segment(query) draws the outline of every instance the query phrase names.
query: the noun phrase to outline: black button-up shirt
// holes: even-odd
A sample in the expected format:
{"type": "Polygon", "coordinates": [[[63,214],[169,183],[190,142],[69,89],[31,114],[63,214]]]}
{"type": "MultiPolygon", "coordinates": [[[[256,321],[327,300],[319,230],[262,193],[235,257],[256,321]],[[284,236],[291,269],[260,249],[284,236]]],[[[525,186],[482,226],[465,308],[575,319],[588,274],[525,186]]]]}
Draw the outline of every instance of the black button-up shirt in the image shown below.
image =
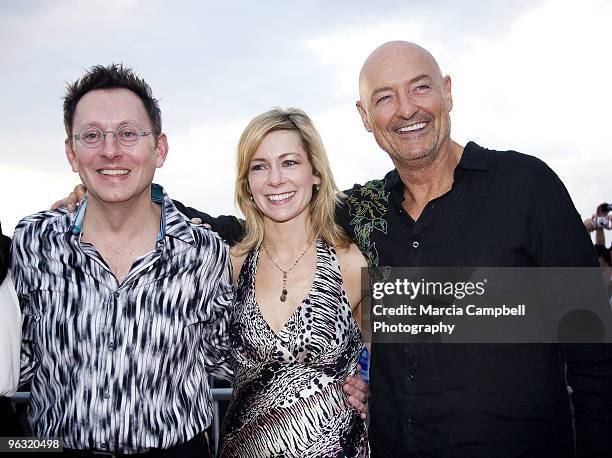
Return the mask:
{"type": "MultiPolygon", "coordinates": [[[[564,457],[573,455],[572,429],[564,363],[567,362],[567,380],[574,392],[579,449],[584,453],[600,450],[595,456],[612,456],[612,418],[610,414],[612,390],[612,359],[606,346],[534,344],[374,344],[370,372],[372,398],[370,437],[374,457],[564,457]]],[[[428,203],[416,222],[403,210],[404,187],[397,171],[347,191],[348,199],[338,214],[339,220],[362,250],[371,267],[461,266],[597,266],[593,247],[567,192],[558,177],[541,160],[511,151],[503,152],[488,150],[469,142],[454,173],[454,182],[450,191],[428,203]]]]}

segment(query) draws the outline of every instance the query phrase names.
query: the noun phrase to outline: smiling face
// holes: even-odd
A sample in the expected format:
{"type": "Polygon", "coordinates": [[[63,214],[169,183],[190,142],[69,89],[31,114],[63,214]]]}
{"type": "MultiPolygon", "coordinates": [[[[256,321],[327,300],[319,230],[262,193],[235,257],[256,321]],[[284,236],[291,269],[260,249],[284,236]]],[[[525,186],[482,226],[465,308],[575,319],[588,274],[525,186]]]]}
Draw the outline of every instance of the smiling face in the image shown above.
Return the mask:
{"type": "Polygon", "coordinates": [[[373,52],[364,65],[360,78],[360,100],[357,104],[365,128],[372,133],[380,147],[388,153],[394,162],[413,167],[423,166],[433,162],[441,148],[450,141],[450,112],[452,108],[451,83],[449,77],[442,78],[438,65],[430,54],[422,48],[409,43],[396,42],[384,45],[373,52]]]}
{"type": "MultiPolygon", "coordinates": [[[[123,146],[109,132],[102,143],[94,148],[87,148],[80,141],[67,139],[65,144],[66,154],[74,172],[79,173],[80,178],[86,186],[91,199],[106,203],[115,203],[133,201],[140,199],[150,199],[150,187],[156,168],[163,165],[168,149],[165,134],[160,134],[156,143],[154,134],[141,137],[135,145],[123,146]]],[[[94,90],[86,93],[79,101],[76,107],[73,123],[73,132],[78,133],[85,128],[93,126],[105,132],[114,131],[125,125],[131,125],[139,131],[151,131],[151,121],[140,98],[130,90],[119,88],[94,90]]]]}
{"type": "Polygon", "coordinates": [[[277,222],[284,222],[298,218],[306,218],[312,195],[312,186],[320,183],[320,179],[313,174],[313,167],[303,146],[300,136],[293,130],[278,130],[268,133],[262,140],[250,161],[248,177],[248,185],[254,201],[266,220],[277,222]]]}

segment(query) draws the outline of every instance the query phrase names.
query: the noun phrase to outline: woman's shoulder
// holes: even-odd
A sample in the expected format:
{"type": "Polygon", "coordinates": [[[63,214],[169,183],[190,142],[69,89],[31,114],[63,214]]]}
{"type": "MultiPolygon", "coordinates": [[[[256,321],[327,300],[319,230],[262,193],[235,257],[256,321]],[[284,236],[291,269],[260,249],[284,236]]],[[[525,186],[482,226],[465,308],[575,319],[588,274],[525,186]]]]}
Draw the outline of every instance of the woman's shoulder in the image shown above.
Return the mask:
{"type": "Polygon", "coordinates": [[[368,267],[367,261],[355,243],[351,243],[344,247],[337,247],[335,248],[338,255],[340,265],[343,271],[343,272],[348,269],[355,270],[360,270],[361,268],[368,267]]]}
{"type": "Polygon", "coordinates": [[[367,262],[360,250],[355,244],[352,243],[345,247],[340,247],[336,248],[340,270],[345,285],[348,289],[355,287],[360,288],[361,286],[363,268],[367,268],[368,266],[367,262]]]}
{"type": "Polygon", "coordinates": [[[367,262],[363,255],[356,245],[352,243],[345,247],[340,247],[336,248],[344,288],[347,294],[351,310],[356,317],[359,313],[358,309],[362,299],[362,284],[364,280],[366,281],[363,276],[364,271],[363,269],[368,267],[367,262]]]}

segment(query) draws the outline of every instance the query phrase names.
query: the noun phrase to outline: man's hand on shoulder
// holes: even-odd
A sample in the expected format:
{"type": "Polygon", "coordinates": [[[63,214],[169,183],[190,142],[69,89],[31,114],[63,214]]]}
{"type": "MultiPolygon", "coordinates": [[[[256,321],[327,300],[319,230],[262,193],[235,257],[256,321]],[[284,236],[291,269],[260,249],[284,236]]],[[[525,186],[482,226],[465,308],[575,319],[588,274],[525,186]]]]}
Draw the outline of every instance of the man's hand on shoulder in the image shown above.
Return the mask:
{"type": "Polygon", "coordinates": [[[207,223],[203,223],[202,219],[200,218],[195,217],[190,219],[193,224],[201,225],[206,228],[209,229],[211,229],[211,225],[207,223]]]}
{"type": "Polygon", "coordinates": [[[55,202],[51,207],[52,211],[62,207],[66,207],[69,212],[74,212],[78,206],[80,202],[84,199],[87,189],[83,184],[77,184],[74,189],[68,196],[61,199],[55,202]]]}

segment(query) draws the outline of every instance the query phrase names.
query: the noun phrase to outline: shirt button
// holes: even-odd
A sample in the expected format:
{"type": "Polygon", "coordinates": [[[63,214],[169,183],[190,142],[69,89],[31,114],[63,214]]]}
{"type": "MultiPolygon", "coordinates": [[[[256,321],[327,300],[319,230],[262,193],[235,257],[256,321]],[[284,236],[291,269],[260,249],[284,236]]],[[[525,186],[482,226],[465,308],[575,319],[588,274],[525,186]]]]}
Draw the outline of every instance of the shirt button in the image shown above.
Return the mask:
{"type": "Polygon", "coordinates": [[[105,392],[104,395],[104,399],[108,399],[110,398],[110,394],[109,392],[105,392]]]}
{"type": "Polygon", "coordinates": [[[410,418],[407,419],[407,424],[410,426],[414,425],[413,424],[413,420],[410,418]]]}
{"type": "Polygon", "coordinates": [[[120,294],[118,291],[116,291],[113,293],[113,297],[115,298],[119,298],[120,294]]]}
{"type": "Polygon", "coordinates": [[[414,381],[414,374],[408,374],[407,376],[407,380],[410,382],[414,381]]]}
{"type": "Polygon", "coordinates": [[[101,443],[100,446],[101,449],[105,449],[107,448],[107,444],[105,443],[101,443]]]}
{"type": "Polygon", "coordinates": [[[115,342],[112,340],[111,340],[108,347],[110,350],[114,350],[115,346],[115,342]]]}
{"type": "Polygon", "coordinates": [[[414,248],[418,248],[419,246],[419,242],[415,241],[414,241],[412,245],[414,248]]]}

